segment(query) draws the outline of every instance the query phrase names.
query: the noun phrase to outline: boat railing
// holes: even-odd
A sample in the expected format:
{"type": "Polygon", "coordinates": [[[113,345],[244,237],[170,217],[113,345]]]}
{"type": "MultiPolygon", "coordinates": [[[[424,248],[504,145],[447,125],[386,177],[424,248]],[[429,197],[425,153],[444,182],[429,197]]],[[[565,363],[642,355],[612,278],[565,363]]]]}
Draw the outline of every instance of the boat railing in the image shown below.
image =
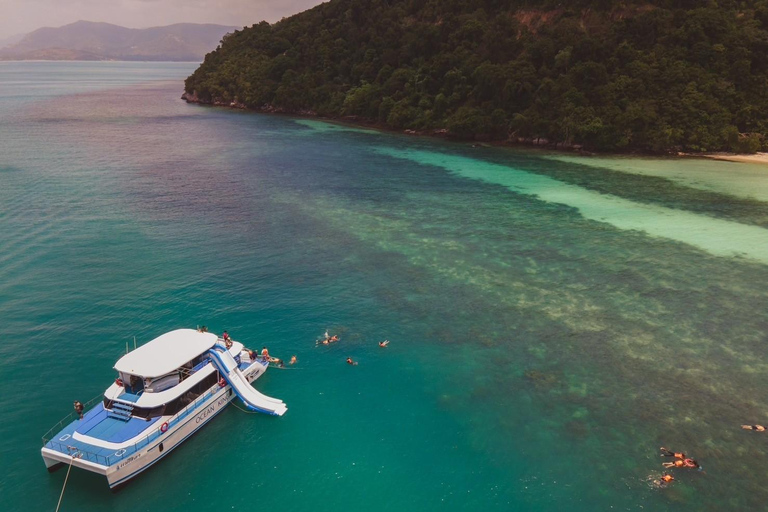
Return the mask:
{"type": "MultiPolygon", "coordinates": [[[[72,411],[45,433],[42,438],[43,445],[44,445],[51,441],[54,435],[66,426],[70,424],[74,419],[79,417],[79,413],[72,411]]],[[[95,402],[103,400],[103,395],[99,394],[85,403],[82,410],[87,411],[95,402]]]]}
{"type": "MultiPolygon", "coordinates": [[[[43,438],[44,446],[49,444],[58,451],[69,454],[73,456],[77,455],[82,459],[106,466],[110,466],[124,458],[130,457],[140,449],[144,447],[164,433],[162,429],[164,424],[131,445],[124,447],[109,455],[104,455],[68,445],[64,442],[54,441],[49,438],[55,429],[67,425],[66,420],[73,421],[74,412],[57,424],[43,438]]],[[[214,395],[219,388],[218,382],[199,397],[173,416],[167,422],[166,431],[194,412],[200,405],[214,395]]],[[[99,396],[87,403],[92,404],[99,396]]]]}

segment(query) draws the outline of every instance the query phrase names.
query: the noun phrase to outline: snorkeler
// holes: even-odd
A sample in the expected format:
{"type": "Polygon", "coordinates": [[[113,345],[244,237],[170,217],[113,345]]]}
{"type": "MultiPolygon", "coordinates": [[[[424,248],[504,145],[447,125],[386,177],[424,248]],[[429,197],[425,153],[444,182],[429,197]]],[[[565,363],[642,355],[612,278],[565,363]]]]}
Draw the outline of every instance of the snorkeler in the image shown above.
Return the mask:
{"type": "Polygon", "coordinates": [[[385,340],[377,344],[381,347],[387,347],[389,343],[389,340],[385,340]]]}
{"type": "Polygon", "coordinates": [[[761,425],[741,425],[741,428],[746,430],[750,430],[760,432],[764,432],[766,429],[766,427],[761,425]]]}
{"type": "Polygon", "coordinates": [[[667,473],[663,473],[658,482],[659,486],[663,487],[669,484],[670,484],[676,479],[671,475],[667,473]]]}
{"type": "Polygon", "coordinates": [[[351,357],[348,357],[346,361],[347,363],[348,364],[353,365],[357,365],[358,363],[354,361],[353,361],[351,357]]]}
{"type": "Polygon", "coordinates": [[[661,452],[661,456],[664,457],[674,457],[680,459],[685,459],[685,454],[683,453],[673,452],[663,447],[660,448],[661,452]]]}
{"type": "Polygon", "coordinates": [[[701,468],[700,464],[694,459],[688,458],[683,461],[684,465],[684,467],[688,468],[701,469],[701,468]]]}
{"type": "Polygon", "coordinates": [[[687,458],[683,460],[678,459],[673,462],[666,462],[662,464],[665,468],[687,468],[700,469],[701,467],[695,459],[687,458]]]}

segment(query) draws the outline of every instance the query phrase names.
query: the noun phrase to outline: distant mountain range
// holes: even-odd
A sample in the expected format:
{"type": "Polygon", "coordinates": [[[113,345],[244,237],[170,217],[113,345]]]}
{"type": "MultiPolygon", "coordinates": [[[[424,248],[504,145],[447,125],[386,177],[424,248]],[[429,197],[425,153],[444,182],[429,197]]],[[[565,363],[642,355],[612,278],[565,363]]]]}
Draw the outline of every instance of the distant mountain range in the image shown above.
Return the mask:
{"type": "Polygon", "coordinates": [[[106,23],[79,21],[68,25],[56,28],[41,28],[24,36],[21,40],[0,50],[0,60],[70,60],[189,61],[201,61],[207,52],[215,49],[224,35],[234,31],[237,27],[208,24],[180,24],[142,29],[132,29],[106,23]]]}

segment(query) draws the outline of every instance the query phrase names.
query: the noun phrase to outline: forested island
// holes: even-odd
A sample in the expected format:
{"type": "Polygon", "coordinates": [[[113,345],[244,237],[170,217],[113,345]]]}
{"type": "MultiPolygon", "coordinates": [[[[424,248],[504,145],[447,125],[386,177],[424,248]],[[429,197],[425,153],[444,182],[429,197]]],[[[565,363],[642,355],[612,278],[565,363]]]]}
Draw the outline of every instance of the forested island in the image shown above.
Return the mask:
{"type": "Polygon", "coordinates": [[[605,151],[730,151],[746,153],[768,149],[768,0],[742,1],[653,0],[649,1],[576,0],[568,2],[509,0],[333,0],[271,25],[264,22],[228,35],[185,82],[187,101],[238,106],[242,108],[352,119],[394,129],[443,134],[461,139],[535,142],[605,151]]]}

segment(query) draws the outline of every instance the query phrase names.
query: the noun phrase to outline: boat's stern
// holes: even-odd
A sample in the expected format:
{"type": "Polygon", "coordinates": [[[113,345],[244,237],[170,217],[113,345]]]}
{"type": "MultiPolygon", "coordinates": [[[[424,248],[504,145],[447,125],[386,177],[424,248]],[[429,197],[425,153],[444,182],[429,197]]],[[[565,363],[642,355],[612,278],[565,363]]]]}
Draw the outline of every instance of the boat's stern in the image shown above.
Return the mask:
{"type": "Polygon", "coordinates": [[[71,446],[66,448],[62,451],[45,446],[41,450],[43,459],[49,472],[53,472],[62,467],[71,465],[76,467],[102,475],[106,475],[109,467],[87,459],[89,454],[82,452],[71,446]]]}

